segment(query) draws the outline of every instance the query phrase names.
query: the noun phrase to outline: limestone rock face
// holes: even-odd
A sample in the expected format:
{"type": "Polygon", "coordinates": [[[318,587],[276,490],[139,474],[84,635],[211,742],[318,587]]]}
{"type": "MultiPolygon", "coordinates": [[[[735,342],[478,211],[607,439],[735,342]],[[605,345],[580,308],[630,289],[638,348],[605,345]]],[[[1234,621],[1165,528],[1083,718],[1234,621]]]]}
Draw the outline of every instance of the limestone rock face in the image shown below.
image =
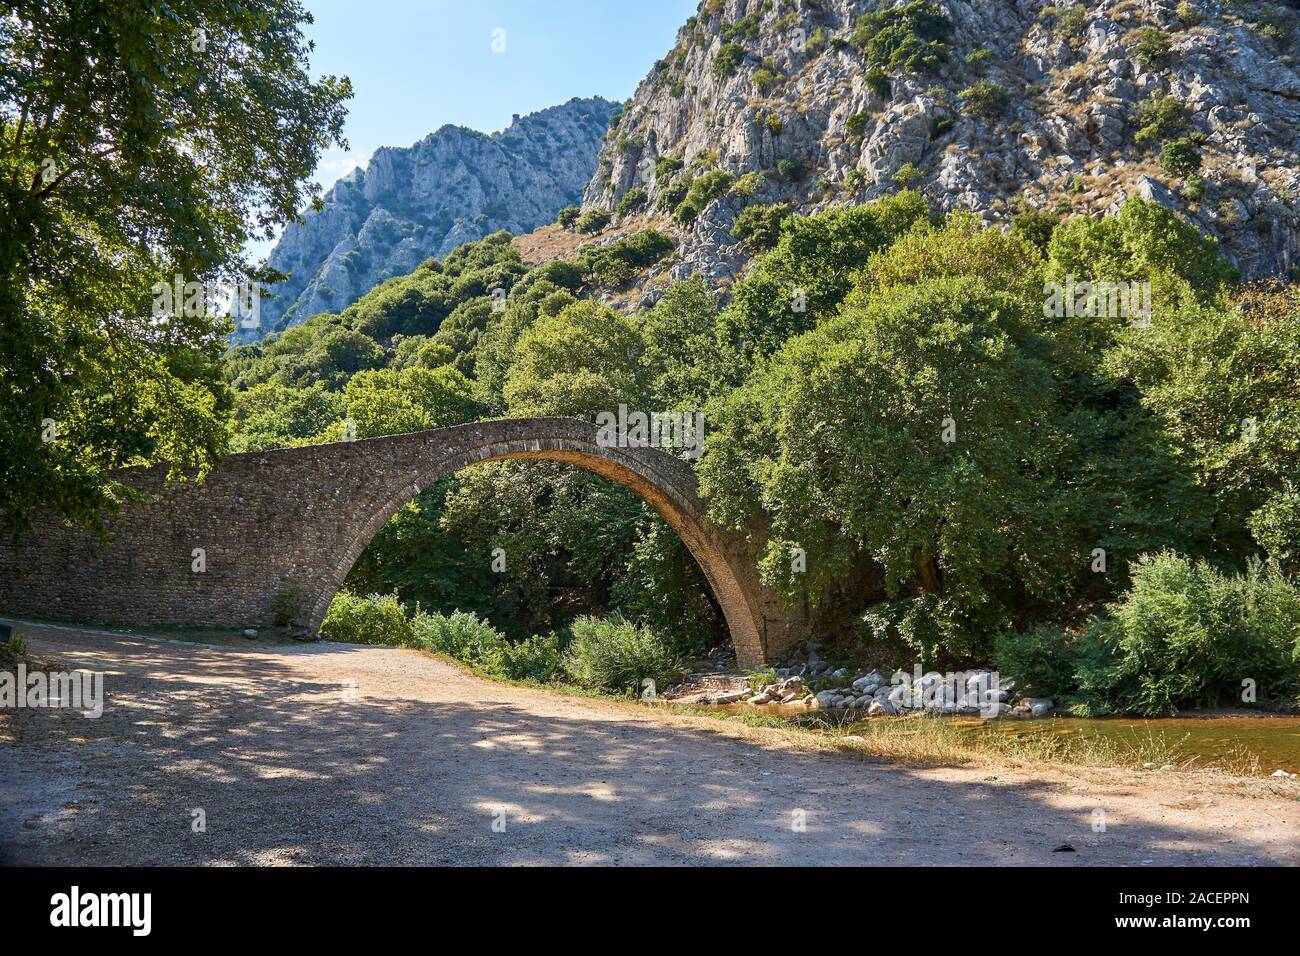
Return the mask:
{"type": "Polygon", "coordinates": [[[941,210],[974,210],[988,222],[1007,222],[1019,202],[1076,215],[1109,213],[1127,198],[1142,195],[1175,209],[1220,241],[1223,253],[1249,277],[1284,274],[1300,266],[1300,38],[1300,12],[1286,6],[1199,0],[1090,0],[1052,5],[1033,0],[933,0],[953,24],[944,59],[932,73],[888,66],[876,77],[856,25],[860,16],[897,5],[875,0],[704,0],[612,128],[583,199],[584,209],[614,209],[631,188],[643,188],[651,215],[666,188],[703,169],[720,168],[739,178],[753,172],[743,201],[734,192],[711,201],[682,231],[674,277],[696,273],[723,284],[743,271],[752,255],[729,231],[746,203],[788,202],[798,213],[867,201],[898,189],[897,173],[919,171],[914,183],[941,210]],[[1159,163],[1161,140],[1199,134],[1203,187],[1159,163]],[[1158,138],[1137,140],[1139,105],[1160,95],[1182,105],[1176,129],[1158,138]],[[987,112],[970,90],[996,83],[1002,100],[987,112]],[[1167,52],[1150,56],[1152,32],[1167,41],[1167,52]],[[1266,7],[1289,22],[1280,27],[1255,9],[1266,7]],[[682,161],[684,168],[673,173],[664,158],[682,161]]]}
{"type": "Polygon", "coordinates": [[[505,130],[491,135],[447,125],[407,148],[379,148],[365,170],[357,169],[337,182],[324,196],[322,210],[306,212],[303,223],[289,226],[270,255],[270,266],[291,276],[262,296],[260,328],[240,331],[240,341],[254,340],[323,312],[342,310],[386,278],[408,274],[429,256],[441,257],[459,245],[502,229],[521,234],[553,220],[560,207],[578,202],[584,185],[593,172],[601,140],[617,104],[598,98],[578,99],[518,119],[505,130]]]}

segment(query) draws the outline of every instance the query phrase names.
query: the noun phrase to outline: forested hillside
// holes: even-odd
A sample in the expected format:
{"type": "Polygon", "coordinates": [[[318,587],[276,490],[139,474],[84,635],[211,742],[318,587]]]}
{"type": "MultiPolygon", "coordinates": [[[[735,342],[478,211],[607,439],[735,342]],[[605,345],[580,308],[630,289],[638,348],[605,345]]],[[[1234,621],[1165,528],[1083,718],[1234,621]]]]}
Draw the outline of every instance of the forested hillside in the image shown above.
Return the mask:
{"type": "MultiPolygon", "coordinates": [[[[1185,571],[1183,607],[1217,601],[1205,588],[1246,588],[1269,614],[1208,636],[1203,670],[1170,698],[1208,700],[1229,691],[1227,661],[1250,657],[1273,699],[1294,695],[1300,600],[1287,578],[1300,569],[1300,315],[1293,285],[1243,285],[1209,238],[1157,204],[1136,199],[1108,218],[1021,215],[1008,232],[964,214],[937,215],[921,194],[906,189],[866,205],[786,218],[724,308],[698,277],[674,284],[655,306],[628,317],[599,302],[671,249],[656,232],[585,249],[576,257],[527,270],[505,234],[491,236],[384,284],[339,315],[322,315],[264,344],[236,349],[228,364],[236,403],[235,449],[438,427],[486,416],[557,414],[587,417],[618,407],[704,410],[708,433],[699,472],[713,518],[732,527],[761,512],[772,524],[764,578],[810,609],[819,637],[903,660],[986,661],[996,653],[1022,672],[1047,669],[1062,697],[1093,681],[1092,707],[1137,706],[1153,673],[1128,674],[1132,654],[1159,671],[1159,630],[1146,618],[1125,630],[1126,591],[1132,578],[1185,571]],[[1045,308],[1045,291],[1075,275],[1149,284],[1150,314],[1112,315],[1097,296],[1073,292],[1068,309],[1045,308]]],[[[472,468],[412,503],[380,533],[352,573],[353,591],[390,593],[428,610],[476,610],[517,638],[565,626],[575,615],[619,609],[695,652],[722,637],[716,610],[682,544],[632,496],[602,480],[555,464],[500,463],[472,468]],[[504,573],[488,567],[496,546],[509,556],[504,573]]]]}

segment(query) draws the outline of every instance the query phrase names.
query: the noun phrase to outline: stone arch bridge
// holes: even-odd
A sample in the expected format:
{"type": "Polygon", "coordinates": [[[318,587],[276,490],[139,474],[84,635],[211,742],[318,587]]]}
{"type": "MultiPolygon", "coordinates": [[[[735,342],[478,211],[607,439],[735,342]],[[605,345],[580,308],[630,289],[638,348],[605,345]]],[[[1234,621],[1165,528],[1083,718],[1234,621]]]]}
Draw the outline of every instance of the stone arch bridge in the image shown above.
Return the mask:
{"type": "Polygon", "coordinates": [[[799,637],[797,617],[758,581],[756,569],[763,536],[736,534],[708,522],[689,464],[651,447],[606,447],[598,442],[596,425],[567,417],[486,421],[409,434],[228,456],[201,482],[166,483],[164,468],[125,470],[118,477],[145,495],[107,521],[108,545],[87,531],[44,516],[15,552],[0,546],[0,611],[18,617],[123,625],[271,626],[277,594],[296,592],[301,598],[297,624],[314,633],[355,560],[384,523],[407,501],[439,479],[473,463],[505,459],[543,459],[569,463],[611,479],[632,491],[657,511],[680,536],[700,566],[724,614],[741,666],[752,667],[771,660],[799,637]],[[195,549],[202,549],[204,570],[195,572],[195,549]]]}

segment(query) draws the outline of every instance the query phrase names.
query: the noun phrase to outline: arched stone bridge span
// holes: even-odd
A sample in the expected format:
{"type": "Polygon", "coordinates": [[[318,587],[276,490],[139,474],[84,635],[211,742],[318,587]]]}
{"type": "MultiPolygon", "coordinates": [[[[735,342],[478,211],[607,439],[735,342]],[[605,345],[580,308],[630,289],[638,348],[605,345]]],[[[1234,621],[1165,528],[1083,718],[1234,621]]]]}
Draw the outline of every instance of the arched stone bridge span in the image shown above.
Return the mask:
{"type": "Polygon", "coordinates": [[[719,528],[706,519],[691,466],[669,454],[650,447],[609,448],[597,443],[597,426],[574,418],[501,419],[379,438],[229,456],[201,482],[166,483],[163,468],[125,471],[119,477],[146,494],[107,522],[109,544],[103,547],[91,533],[44,518],[22,542],[17,562],[8,547],[0,548],[0,609],[12,615],[101,624],[263,626],[273,624],[276,596],[296,590],[303,595],[298,622],[314,633],[352,565],[373,536],[402,505],[437,480],[473,463],[512,458],[564,461],[614,480],[642,498],[670,524],[697,560],[723,611],[742,667],[765,663],[796,639],[797,624],[775,595],[758,582],[756,567],[760,541],[719,528]],[[205,569],[194,571],[195,549],[202,549],[205,569]]]}

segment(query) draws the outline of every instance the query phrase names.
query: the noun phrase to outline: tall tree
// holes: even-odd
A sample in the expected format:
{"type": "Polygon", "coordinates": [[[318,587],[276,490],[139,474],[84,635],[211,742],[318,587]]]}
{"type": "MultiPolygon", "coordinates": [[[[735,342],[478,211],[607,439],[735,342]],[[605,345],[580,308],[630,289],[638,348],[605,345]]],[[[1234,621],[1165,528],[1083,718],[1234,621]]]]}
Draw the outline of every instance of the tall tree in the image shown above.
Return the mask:
{"type": "Polygon", "coordinates": [[[230,320],[196,299],[166,301],[160,291],[182,281],[207,290],[271,276],[243,265],[239,253],[248,237],[292,218],[317,188],[305,185],[323,147],[339,143],[351,83],[345,78],[310,79],[302,26],[312,20],[297,0],[17,0],[0,21],[0,525],[7,534],[22,532],[37,509],[47,507],[65,518],[93,523],[120,495],[109,470],[125,464],[166,463],[174,475],[207,468],[226,448],[229,398],[218,367],[230,320]]]}

